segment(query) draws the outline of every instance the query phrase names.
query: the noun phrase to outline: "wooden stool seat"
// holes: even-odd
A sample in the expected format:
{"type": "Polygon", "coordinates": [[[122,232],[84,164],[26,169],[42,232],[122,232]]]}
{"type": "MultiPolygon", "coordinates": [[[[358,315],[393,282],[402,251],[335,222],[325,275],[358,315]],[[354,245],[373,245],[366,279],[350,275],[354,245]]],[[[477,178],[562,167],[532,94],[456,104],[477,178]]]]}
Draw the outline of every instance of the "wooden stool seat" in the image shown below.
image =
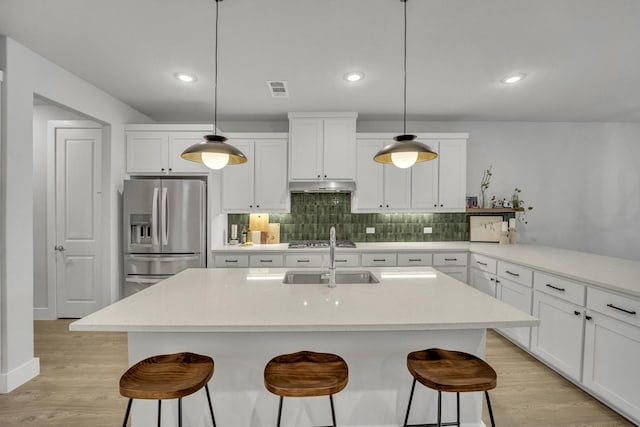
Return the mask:
{"type": "Polygon", "coordinates": [[[208,387],[208,383],[214,372],[214,362],[211,357],[187,352],[153,356],[141,361],[132,366],[121,376],[119,386],[121,395],[129,398],[124,420],[122,427],[126,426],[133,399],[149,399],[158,400],[158,426],[161,426],[161,400],[178,399],[178,417],[179,425],[182,426],[182,398],[205,388],[210,412],[214,427],[216,425],[208,387]]]}
{"type": "Polygon", "coordinates": [[[277,420],[277,426],[280,426],[283,402],[283,397],[304,397],[329,396],[332,420],[332,426],[336,427],[336,420],[333,399],[333,394],[338,393],[346,387],[348,380],[348,366],[342,358],[334,354],[305,351],[276,356],[267,363],[264,370],[264,383],[267,390],[276,395],[280,396],[277,420]]]}
{"type": "Polygon", "coordinates": [[[488,391],[495,388],[497,384],[497,375],[494,369],[483,360],[471,354],[458,351],[453,351],[435,348],[412,352],[407,355],[407,367],[413,378],[412,386],[403,427],[418,426],[433,426],[437,427],[446,426],[460,426],[460,392],[484,392],[486,399],[492,427],[496,427],[488,391]],[[429,424],[408,424],[409,417],[416,381],[438,392],[437,422],[429,424]],[[456,392],[456,422],[442,422],[442,392],[456,392]]]}
{"type": "Polygon", "coordinates": [[[407,358],[407,367],[411,374],[423,385],[435,390],[450,392],[465,392],[484,391],[494,389],[497,383],[497,375],[494,369],[484,361],[473,355],[467,353],[434,348],[410,353],[407,358]]]}
{"type": "Polygon", "coordinates": [[[272,393],[280,396],[291,397],[301,397],[322,396],[334,394],[344,389],[348,381],[348,367],[345,361],[337,355],[325,353],[318,353],[307,351],[302,351],[295,353],[277,356],[267,363],[264,372],[264,379],[265,387],[272,393]]]}

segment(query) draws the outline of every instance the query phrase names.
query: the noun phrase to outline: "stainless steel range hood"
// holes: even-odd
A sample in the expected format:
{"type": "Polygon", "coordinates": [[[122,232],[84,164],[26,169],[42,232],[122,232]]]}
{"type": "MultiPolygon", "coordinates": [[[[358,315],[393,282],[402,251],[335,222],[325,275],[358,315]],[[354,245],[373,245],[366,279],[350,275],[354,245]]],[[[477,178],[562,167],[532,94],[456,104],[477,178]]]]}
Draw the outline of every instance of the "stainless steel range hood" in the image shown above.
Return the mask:
{"type": "Polygon", "coordinates": [[[289,191],[296,193],[308,192],[309,193],[322,193],[345,192],[352,192],[356,190],[356,185],[354,181],[289,181],[289,191]]]}

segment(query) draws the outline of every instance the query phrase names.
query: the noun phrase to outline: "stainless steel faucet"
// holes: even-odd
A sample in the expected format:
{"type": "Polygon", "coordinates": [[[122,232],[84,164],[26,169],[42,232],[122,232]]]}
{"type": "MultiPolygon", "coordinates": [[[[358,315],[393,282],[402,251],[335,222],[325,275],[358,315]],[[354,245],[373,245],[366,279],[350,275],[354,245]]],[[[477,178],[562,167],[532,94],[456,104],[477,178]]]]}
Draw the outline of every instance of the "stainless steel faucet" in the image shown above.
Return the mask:
{"type": "Polygon", "coordinates": [[[330,260],[329,271],[329,282],[328,287],[332,288],[336,287],[336,280],[335,276],[336,272],[335,256],[336,242],[336,231],[334,226],[331,226],[330,230],[329,251],[330,260]]]}

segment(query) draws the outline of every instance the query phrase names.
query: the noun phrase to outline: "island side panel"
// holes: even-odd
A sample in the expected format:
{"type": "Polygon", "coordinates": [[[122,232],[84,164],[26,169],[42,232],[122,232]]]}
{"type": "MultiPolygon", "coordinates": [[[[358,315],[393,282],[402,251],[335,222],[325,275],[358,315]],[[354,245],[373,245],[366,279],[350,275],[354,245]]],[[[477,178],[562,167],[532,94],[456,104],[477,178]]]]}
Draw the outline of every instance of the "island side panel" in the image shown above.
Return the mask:
{"type": "MultiPolygon", "coordinates": [[[[263,386],[263,370],[266,363],[275,355],[304,350],[335,353],[343,357],[349,365],[349,385],[334,397],[338,425],[346,427],[381,427],[402,425],[409,396],[412,378],[406,367],[406,357],[409,352],[434,347],[468,352],[485,358],[486,329],[416,331],[322,332],[166,333],[129,332],[129,364],[153,355],[187,351],[213,356],[215,363],[215,372],[210,384],[217,425],[259,427],[275,425],[279,397],[268,392],[263,386]]],[[[298,427],[302,425],[326,425],[331,423],[328,397],[314,398],[284,399],[282,427],[298,427]]],[[[435,422],[437,393],[417,385],[409,423],[435,422]]],[[[204,391],[183,399],[184,425],[206,426],[211,424],[204,391]]],[[[463,427],[484,427],[481,419],[482,393],[461,394],[461,417],[463,427]]],[[[136,401],[132,407],[133,426],[140,427],[156,424],[157,402],[136,401]]],[[[443,421],[455,420],[455,393],[443,393],[443,421]]],[[[163,425],[177,425],[177,403],[168,402],[163,405],[163,425]]]]}

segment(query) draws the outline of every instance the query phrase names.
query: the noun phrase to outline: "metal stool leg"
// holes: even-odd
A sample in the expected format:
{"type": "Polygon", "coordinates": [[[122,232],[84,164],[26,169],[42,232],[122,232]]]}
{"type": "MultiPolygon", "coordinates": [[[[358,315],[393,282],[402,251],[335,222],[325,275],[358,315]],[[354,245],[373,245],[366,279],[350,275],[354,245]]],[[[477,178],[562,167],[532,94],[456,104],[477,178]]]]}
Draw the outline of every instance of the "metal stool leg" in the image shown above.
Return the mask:
{"type": "Polygon", "coordinates": [[[412,384],[410,396],[404,422],[403,427],[406,427],[408,422],[409,414],[411,405],[416,383],[416,380],[415,377],[412,384]]]}
{"type": "Polygon", "coordinates": [[[281,417],[283,402],[283,396],[280,396],[279,407],[278,412],[277,423],[277,427],[280,427],[281,417]]]}
{"type": "Polygon", "coordinates": [[[208,387],[208,384],[205,384],[205,388],[208,402],[211,416],[213,424],[213,427],[216,427],[216,425],[212,404],[208,387]]]}
{"type": "Polygon", "coordinates": [[[182,427],[182,398],[179,398],[178,401],[178,416],[179,418],[178,423],[179,427],[182,427]]]}
{"type": "Polygon", "coordinates": [[[333,427],[337,427],[335,415],[334,404],[333,400],[332,395],[329,395],[331,407],[332,422],[333,427]]]}
{"type": "Polygon", "coordinates": [[[160,400],[158,400],[158,413],[157,422],[158,420],[157,426],[160,427],[161,427],[161,405],[162,401],[160,400]]]}
{"type": "Polygon", "coordinates": [[[489,396],[488,391],[485,391],[485,394],[487,402],[488,410],[490,417],[492,427],[495,427],[495,423],[493,414],[490,400],[489,396]]]}
{"type": "Polygon", "coordinates": [[[125,416],[123,424],[123,427],[126,427],[132,403],[133,398],[130,398],[127,405],[125,416]]]}
{"type": "Polygon", "coordinates": [[[442,427],[441,412],[442,400],[441,402],[442,396],[442,395],[441,391],[438,391],[438,402],[437,421],[437,425],[438,427],[442,427]]]}
{"type": "Polygon", "coordinates": [[[456,399],[457,397],[457,427],[460,427],[460,394],[459,392],[455,393],[457,394],[456,399]]]}

